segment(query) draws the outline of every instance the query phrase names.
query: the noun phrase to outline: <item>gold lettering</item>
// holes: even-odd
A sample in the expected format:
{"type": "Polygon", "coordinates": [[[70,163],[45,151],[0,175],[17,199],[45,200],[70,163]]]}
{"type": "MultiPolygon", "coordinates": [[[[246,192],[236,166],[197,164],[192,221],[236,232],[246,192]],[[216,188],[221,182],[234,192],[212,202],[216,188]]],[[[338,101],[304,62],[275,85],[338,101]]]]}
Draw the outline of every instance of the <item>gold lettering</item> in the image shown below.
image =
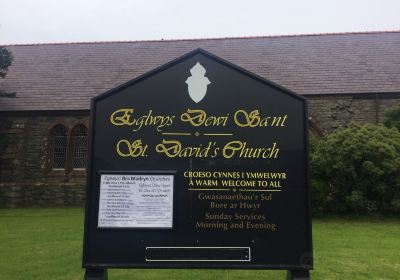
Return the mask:
{"type": "Polygon", "coordinates": [[[182,114],[181,116],[181,120],[184,122],[188,122],[194,126],[199,126],[204,122],[206,118],[206,114],[205,111],[201,110],[196,110],[188,109],[187,112],[182,114]],[[194,114],[194,116],[190,115],[193,114],[194,114]]]}
{"type": "Polygon", "coordinates": [[[180,152],[181,148],[181,144],[179,141],[175,140],[167,140],[163,139],[162,143],[158,144],[156,147],[156,151],[159,153],[163,153],[167,155],[169,157],[174,157],[180,152]]]}
{"type": "Polygon", "coordinates": [[[229,159],[236,155],[240,158],[278,158],[279,148],[277,148],[277,145],[274,141],[272,147],[266,148],[265,147],[259,148],[248,147],[246,142],[236,141],[232,141],[227,143],[224,147],[222,151],[223,157],[229,159]]]}
{"type": "Polygon", "coordinates": [[[147,149],[148,145],[143,146],[142,142],[140,139],[132,142],[131,144],[127,139],[122,139],[117,143],[116,148],[117,154],[122,157],[133,157],[146,156],[145,153],[147,149]],[[125,148],[122,152],[121,146],[125,148]]]}
{"type": "Polygon", "coordinates": [[[110,120],[113,125],[119,126],[126,125],[131,126],[133,131],[138,131],[144,126],[153,126],[157,127],[157,131],[162,131],[162,128],[166,126],[172,126],[175,116],[171,115],[172,116],[166,115],[168,116],[160,115],[153,115],[153,110],[149,110],[146,114],[135,118],[133,116],[134,109],[123,108],[115,111],[110,115],[110,120]]]}
{"type": "Polygon", "coordinates": [[[269,116],[261,118],[259,114],[259,110],[254,110],[249,113],[248,114],[245,110],[239,109],[241,110],[236,111],[234,115],[234,121],[237,126],[242,127],[257,127],[255,126],[262,127],[284,127],[286,121],[288,117],[287,115],[281,116],[269,116]]]}
{"type": "Polygon", "coordinates": [[[110,120],[112,124],[117,126],[126,125],[130,125],[134,124],[134,120],[133,122],[130,122],[130,118],[132,113],[133,113],[134,109],[127,109],[123,108],[125,109],[119,109],[113,112],[110,117],[110,120]]]}
{"type": "Polygon", "coordinates": [[[159,153],[163,153],[169,157],[191,157],[202,158],[209,157],[211,149],[217,143],[213,142],[208,142],[207,147],[203,147],[201,144],[197,147],[182,147],[181,141],[173,140],[167,140],[163,139],[162,143],[158,144],[156,147],[156,151],[159,153]]]}
{"type": "Polygon", "coordinates": [[[235,112],[234,117],[234,122],[240,127],[246,127],[248,126],[253,127],[257,126],[260,122],[259,111],[257,110],[253,110],[249,115],[246,111],[242,110],[239,110],[235,112]],[[240,122],[239,119],[239,114],[243,115],[243,116],[245,119],[245,123],[240,122]]]}
{"type": "Polygon", "coordinates": [[[188,109],[187,112],[182,114],[181,117],[181,121],[185,122],[189,122],[191,125],[196,126],[202,126],[200,125],[209,126],[226,126],[227,121],[229,117],[229,113],[225,116],[207,116],[206,112],[203,110],[198,110],[188,109]]]}
{"type": "Polygon", "coordinates": [[[233,157],[236,151],[241,149],[242,147],[242,142],[240,141],[232,141],[228,143],[227,143],[223,149],[222,153],[224,158],[228,158],[228,159],[233,157]]]}

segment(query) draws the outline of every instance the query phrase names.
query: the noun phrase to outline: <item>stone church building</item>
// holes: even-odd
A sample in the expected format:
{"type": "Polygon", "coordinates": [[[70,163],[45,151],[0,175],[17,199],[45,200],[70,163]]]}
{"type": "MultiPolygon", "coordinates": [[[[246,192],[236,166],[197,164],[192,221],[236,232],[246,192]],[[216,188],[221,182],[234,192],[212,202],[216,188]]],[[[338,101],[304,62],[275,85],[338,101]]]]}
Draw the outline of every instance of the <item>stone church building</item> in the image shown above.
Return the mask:
{"type": "Polygon", "coordinates": [[[345,126],[351,122],[368,123],[380,123],[387,109],[400,104],[400,32],[381,32],[284,36],[210,39],[114,42],[15,45],[5,46],[13,52],[14,60],[6,77],[0,81],[0,207],[51,205],[83,205],[84,198],[90,104],[91,98],[130,80],[197,48],[201,48],[303,96],[308,99],[311,133],[319,137],[341,126],[345,126]]]}

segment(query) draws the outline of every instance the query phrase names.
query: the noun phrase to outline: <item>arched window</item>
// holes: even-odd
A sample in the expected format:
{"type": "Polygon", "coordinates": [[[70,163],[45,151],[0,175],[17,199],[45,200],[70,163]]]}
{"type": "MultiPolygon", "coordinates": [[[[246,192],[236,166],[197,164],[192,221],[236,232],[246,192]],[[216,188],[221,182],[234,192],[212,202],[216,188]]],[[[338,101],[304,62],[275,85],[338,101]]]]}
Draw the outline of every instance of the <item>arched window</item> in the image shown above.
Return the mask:
{"type": "Polygon", "coordinates": [[[86,168],[87,159],[87,155],[88,131],[86,127],[82,125],[77,125],[72,131],[72,146],[73,150],[72,153],[72,168],[75,169],[81,169],[86,168]]]}
{"type": "Polygon", "coordinates": [[[52,169],[65,169],[66,165],[67,151],[67,132],[66,128],[62,125],[56,125],[52,130],[52,136],[51,134],[52,144],[52,163],[51,165],[52,169]]]}

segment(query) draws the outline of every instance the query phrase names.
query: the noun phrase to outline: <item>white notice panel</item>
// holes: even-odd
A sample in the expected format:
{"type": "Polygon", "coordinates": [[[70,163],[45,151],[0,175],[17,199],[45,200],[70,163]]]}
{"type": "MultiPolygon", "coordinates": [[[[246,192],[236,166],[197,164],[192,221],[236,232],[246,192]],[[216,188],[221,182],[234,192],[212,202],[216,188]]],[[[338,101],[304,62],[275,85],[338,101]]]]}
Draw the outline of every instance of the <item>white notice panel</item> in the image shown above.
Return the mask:
{"type": "Polygon", "coordinates": [[[137,174],[131,175],[102,174],[100,180],[100,197],[99,206],[98,227],[143,228],[172,228],[173,220],[173,185],[174,175],[141,175],[137,174]]]}

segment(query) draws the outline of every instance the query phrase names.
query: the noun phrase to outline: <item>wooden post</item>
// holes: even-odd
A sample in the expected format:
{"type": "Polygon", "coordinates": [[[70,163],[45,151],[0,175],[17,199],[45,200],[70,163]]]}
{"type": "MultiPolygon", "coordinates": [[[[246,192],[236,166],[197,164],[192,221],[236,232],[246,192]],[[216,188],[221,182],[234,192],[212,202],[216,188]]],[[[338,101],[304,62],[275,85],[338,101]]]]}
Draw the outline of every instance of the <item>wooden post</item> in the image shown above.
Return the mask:
{"type": "Polygon", "coordinates": [[[286,280],[310,280],[310,274],[309,270],[288,270],[287,272],[287,276],[286,280]]]}
{"type": "Polygon", "coordinates": [[[108,274],[107,269],[101,268],[86,268],[84,279],[85,280],[108,280],[108,274]]]}

